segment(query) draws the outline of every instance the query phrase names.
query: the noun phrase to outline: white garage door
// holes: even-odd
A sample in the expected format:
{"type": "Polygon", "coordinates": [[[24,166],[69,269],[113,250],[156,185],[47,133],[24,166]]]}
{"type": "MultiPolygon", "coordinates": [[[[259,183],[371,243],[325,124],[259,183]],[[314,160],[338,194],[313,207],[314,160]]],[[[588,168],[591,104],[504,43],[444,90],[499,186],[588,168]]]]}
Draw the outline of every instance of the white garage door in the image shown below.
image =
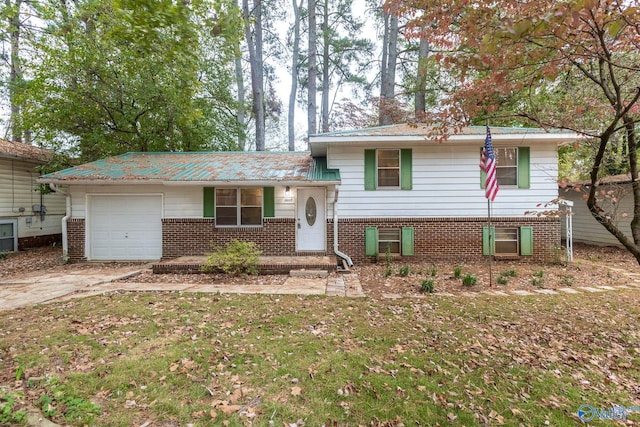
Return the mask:
{"type": "Polygon", "coordinates": [[[89,243],[90,251],[88,258],[94,260],[159,260],[162,255],[162,198],[158,195],[112,196],[101,196],[89,196],[89,243]]]}

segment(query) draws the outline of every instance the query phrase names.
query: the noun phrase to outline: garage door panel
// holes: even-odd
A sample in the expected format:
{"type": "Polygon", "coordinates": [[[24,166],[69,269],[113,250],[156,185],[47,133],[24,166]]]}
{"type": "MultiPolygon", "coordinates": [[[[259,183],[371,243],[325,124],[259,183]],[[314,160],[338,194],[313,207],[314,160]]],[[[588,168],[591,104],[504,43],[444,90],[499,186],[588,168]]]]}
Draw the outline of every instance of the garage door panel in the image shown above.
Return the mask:
{"type": "Polygon", "coordinates": [[[89,258],[97,260],[153,260],[160,259],[162,255],[162,200],[161,196],[105,196],[101,195],[91,197],[89,203],[90,251],[89,258]]]}

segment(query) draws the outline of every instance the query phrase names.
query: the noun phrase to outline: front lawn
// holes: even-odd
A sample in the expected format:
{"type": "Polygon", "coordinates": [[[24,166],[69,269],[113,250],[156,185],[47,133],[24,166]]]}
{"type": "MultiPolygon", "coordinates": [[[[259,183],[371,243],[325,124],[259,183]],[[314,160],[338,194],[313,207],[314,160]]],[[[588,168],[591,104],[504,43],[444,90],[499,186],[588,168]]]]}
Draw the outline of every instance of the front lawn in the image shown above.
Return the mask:
{"type": "MultiPolygon", "coordinates": [[[[603,408],[640,406],[640,297],[637,289],[593,294],[516,297],[453,297],[433,295],[423,299],[383,301],[344,298],[160,293],[110,294],[0,313],[0,425],[24,422],[22,411],[33,406],[59,424],[116,426],[223,425],[325,426],[352,425],[380,426],[443,425],[531,425],[572,426],[580,423],[576,413],[581,405],[603,408]]],[[[627,418],[638,423],[640,412],[627,418]]],[[[612,423],[594,418],[598,425],[612,423]]]]}

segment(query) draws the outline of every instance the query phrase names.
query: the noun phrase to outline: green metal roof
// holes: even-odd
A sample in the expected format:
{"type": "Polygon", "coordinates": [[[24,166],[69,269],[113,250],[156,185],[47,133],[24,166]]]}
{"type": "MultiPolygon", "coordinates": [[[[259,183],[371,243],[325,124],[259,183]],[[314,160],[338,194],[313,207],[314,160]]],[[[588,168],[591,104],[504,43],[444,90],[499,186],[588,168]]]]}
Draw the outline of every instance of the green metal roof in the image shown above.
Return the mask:
{"type": "Polygon", "coordinates": [[[45,175],[39,179],[43,182],[72,183],[81,181],[120,182],[250,182],[280,182],[301,183],[310,181],[331,182],[340,182],[339,170],[327,168],[326,158],[314,158],[307,152],[183,152],[177,153],[153,152],[145,153],[129,153],[96,161],[45,175]]]}

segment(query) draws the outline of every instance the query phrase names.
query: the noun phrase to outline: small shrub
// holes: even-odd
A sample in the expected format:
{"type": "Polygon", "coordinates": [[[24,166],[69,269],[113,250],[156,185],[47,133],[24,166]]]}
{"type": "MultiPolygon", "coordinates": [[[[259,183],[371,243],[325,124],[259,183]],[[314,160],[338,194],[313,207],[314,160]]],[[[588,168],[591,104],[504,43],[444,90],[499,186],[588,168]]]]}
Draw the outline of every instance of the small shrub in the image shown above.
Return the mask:
{"type": "Polygon", "coordinates": [[[514,270],[507,270],[500,273],[500,276],[509,277],[516,277],[517,275],[516,271],[514,270]]]}
{"type": "Polygon", "coordinates": [[[562,277],[562,281],[563,285],[568,286],[572,286],[574,282],[574,277],[571,275],[563,275],[562,277]]]}
{"type": "Polygon", "coordinates": [[[208,254],[206,262],[201,271],[208,273],[221,271],[227,274],[235,276],[258,274],[259,259],[261,252],[254,242],[241,241],[234,239],[222,248],[215,249],[212,253],[208,254]]]}
{"type": "Polygon", "coordinates": [[[536,277],[542,278],[544,275],[544,271],[542,270],[540,270],[535,273],[534,274],[535,278],[536,277]]]}
{"type": "Polygon", "coordinates": [[[398,275],[401,277],[407,277],[411,271],[411,270],[410,266],[406,265],[399,268],[398,275]]]}
{"type": "Polygon", "coordinates": [[[507,276],[499,275],[496,280],[498,284],[505,285],[509,284],[508,283],[508,278],[507,276]]]}
{"type": "Polygon", "coordinates": [[[433,280],[431,279],[424,279],[421,284],[420,291],[424,293],[433,293],[434,291],[435,285],[433,280]]]}
{"type": "Polygon", "coordinates": [[[461,278],[462,274],[462,267],[458,266],[457,265],[454,269],[454,278],[459,279],[461,278]]]}
{"type": "Polygon", "coordinates": [[[531,279],[531,282],[533,286],[542,287],[544,281],[542,277],[542,276],[533,275],[531,279]]]}
{"type": "Polygon", "coordinates": [[[393,269],[391,267],[387,267],[384,273],[384,277],[390,277],[393,273],[393,269]]]}
{"type": "Polygon", "coordinates": [[[433,277],[437,276],[438,270],[437,266],[434,264],[433,264],[430,269],[430,275],[433,277]]]}
{"type": "Polygon", "coordinates": [[[4,260],[5,259],[9,256],[9,252],[7,251],[0,251],[0,260],[4,260]]]}
{"type": "Polygon", "coordinates": [[[474,286],[477,282],[477,277],[471,274],[467,274],[463,277],[462,282],[462,284],[465,286],[469,286],[467,287],[474,286]]]}
{"type": "Polygon", "coordinates": [[[391,268],[390,267],[392,261],[392,258],[390,246],[388,243],[385,250],[385,266],[386,264],[387,268],[391,268]]]}

